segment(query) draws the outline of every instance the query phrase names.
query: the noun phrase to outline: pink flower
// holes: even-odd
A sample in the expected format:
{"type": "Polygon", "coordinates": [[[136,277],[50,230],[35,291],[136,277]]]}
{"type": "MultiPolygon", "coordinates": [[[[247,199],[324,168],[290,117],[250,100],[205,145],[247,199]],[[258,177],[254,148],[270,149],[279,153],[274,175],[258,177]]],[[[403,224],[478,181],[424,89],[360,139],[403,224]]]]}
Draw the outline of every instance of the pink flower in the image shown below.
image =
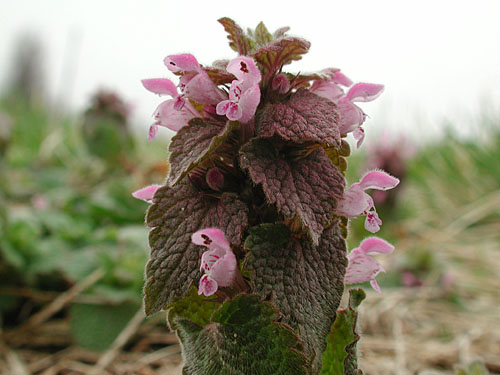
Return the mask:
{"type": "Polygon", "coordinates": [[[200,269],[206,273],[201,277],[199,284],[199,289],[198,294],[203,294],[207,297],[214,294],[219,287],[227,287],[232,285],[235,280],[237,269],[237,260],[229,244],[222,231],[216,228],[206,228],[195,232],[192,236],[192,242],[197,245],[206,246],[209,250],[202,253],[200,269]]]}
{"type": "Polygon", "coordinates": [[[162,102],[154,112],[155,122],[150,126],[148,139],[151,141],[158,133],[158,126],[163,126],[175,131],[177,131],[186,125],[192,118],[201,116],[200,114],[193,106],[188,99],[204,105],[214,105],[226,98],[225,93],[220,90],[210,79],[208,75],[201,67],[194,56],[189,54],[169,55],[164,60],[165,64],[170,71],[182,75],[179,80],[178,89],[173,82],[168,79],[163,78],[142,80],[144,87],[151,92],[161,95],[170,95],[172,99],[162,102]]]}
{"type": "Polygon", "coordinates": [[[161,185],[152,185],[145,187],[134,192],[132,194],[133,197],[142,200],[147,201],[145,202],[151,203],[154,195],[160,186],[161,185]]]}
{"type": "Polygon", "coordinates": [[[261,75],[253,59],[243,56],[239,56],[231,61],[227,66],[226,70],[236,76],[237,79],[232,82],[229,92],[229,99],[221,101],[217,104],[216,110],[218,115],[226,115],[227,118],[232,121],[248,122],[254,115],[260,100],[260,92],[259,83],[261,79],[261,75]]]}
{"type": "Polygon", "coordinates": [[[348,259],[348,265],[344,280],[346,284],[354,284],[369,281],[371,286],[380,294],[381,290],[375,278],[380,272],[385,272],[385,271],[381,264],[371,257],[372,255],[381,254],[389,254],[393,252],[394,246],[382,239],[375,237],[369,237],[362,241],[359,247],[352,250],[347,257],[348,259]]]}
{"type": "Polygon", "coordinates": [[[387,190],[391,189],[398,185],[400,180],[383,171],[374,170],[366,173],[359,182],[352,185],[344,191],[344,194],[337,207],[336,211],[336,215],[351,218],[363,215],[366,216],[365,229],[373,233],[377,232],[382,224],[376,211],[372,197],[363,191],[368,189],[387,190]]]}
{"type": "Polygon", "coordinates": [[[368,102],[374,100],[383,92],[384,86],[379,84],[362,83],[358,83],[352,86],[345,95],[340,85],[347,87],[352,85],[352,81],[339,71],[332,72],[332,69],[328,69],[323,72],[333,77],[329,80],[318,80],[314,82],[310,89],[313,93],[330,100],[337,104],[340,115],[340,130],[341,134],[346,134],[352,132],[354,137],[357,141],[357,147],[360,147],[364,139],[364,131],[361,126],[365,120],[366,114],[353,102],[368,102]]]}
{"type": "Polygon", "coordinates": [[[287,77],[282,73],[280,73],[273,78],[272,85],[272,89],[277,91],[281,94],[285,94],[290,90],[291,86],[289,81],[287,77]]]}
{"type": "Polygon", "coordinates": [[[162,126],[174,131],[177,131],[186,125],[193,117],[199,117],[199,114],[189,101],[185,99],[183,94],[179,94],[176,87],[173,82],[165,78],[159,78],[155,79],[145,79],[141,81],[144,87],[148,90],[159,95],[168,95],[173,98],[163,102],[158,106],[153,115],[156,121],[150,126],[148,140],[150,141],[155,138],[158,132],[158,126],[162,126]]]}
{"type": "Polygon", "coordinates": [[[225,94],[211,81],[207,73],[203,70],[194,56],[190,54],[180,54],[178,55],[169,55],[164,59],[164,63],[169,70],[182,75],[179,81],[179,87],[183,95],[201,104],[208,105],[215,105],[225,98],[225,94]]]}
{"type": "Polygon", "coordinates": [[[344,91],[339,85],[332,81],[316,80],[312,85],[310,91],[314,93],[319,96],[323,97],[332,101],[336,102],[344,95],[344,91]]]}
{"type": "Polygon", "coordinates": [[[340,70],[336,70],[333,74],[331,80],[335,83],[339,84],[346,87],[350,87],[353,83],[353,81],[343,74],[340,70]]]}
{"type": "Polygon", "coordinates": [[[367,102],[375,100],[383,92],[384,86],[379,84],[361,83],[357,83],[349,89],[346,95],[339,100],[338,103],[340,115],[340,130],[341,134],[346,134],[353,131],[354,138],[357,140],[357,147],[360,147],[364,139],[364,131],[361,126],[365,120],[366,116],[362,110],[352,102],[367,102]]]}

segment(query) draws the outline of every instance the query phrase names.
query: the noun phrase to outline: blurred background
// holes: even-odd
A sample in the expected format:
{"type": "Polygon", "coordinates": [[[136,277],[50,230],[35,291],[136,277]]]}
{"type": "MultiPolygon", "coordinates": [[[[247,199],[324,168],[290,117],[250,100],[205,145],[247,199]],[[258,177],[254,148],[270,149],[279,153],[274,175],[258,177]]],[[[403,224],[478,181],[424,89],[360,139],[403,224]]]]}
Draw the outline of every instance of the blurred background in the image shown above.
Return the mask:
{"type": "MultiPolygon", "coordinates": [[[[152,113],[161,100],[142,88],[141,78],[172,77],[161,62],[166,55],[192,51],[202,64],[234,56],[218,18],[228,15],[244,27],[255,27],[262,19],[270,30],[289,25],[292,33],[312,41],[310,53],[286,70],[301,73],[336,66],[354,81],[384,83],[387,89],[379,99],[362,107],[368,115],[366,144],[349,159],[348,182],[355,183],[367,169],[383,168],[403,181],[396,190],[372,194],[384,224],[379,234],[396,245],[396,253],[382,260],[388,273],[379,277],[383,295],[370,291],[362,307],[361,366],[367,374],[476,374],[483,365],[491,373],[500,373],[500,48],[499,1],[422,1],[414,3],[383,1],[276,3],[261,1],[215,5],[193,0],[187,8],[171,0],[127,1],[0,0],[0,275],[0,374],[168,374],[179,370],[180,350],[161,313],[144,321],[141,303],[144,264],[148,256],[147,231],[143,223],[147,203],[133,199],[130,192],[148,184],[162,182],[168,170],[167,145],[172,133],[163,128],[153,143],[146,140],[152,113]]],[[[349,246],[355,248],[366,234],[361,217],[352,221],[349,246]]]]}

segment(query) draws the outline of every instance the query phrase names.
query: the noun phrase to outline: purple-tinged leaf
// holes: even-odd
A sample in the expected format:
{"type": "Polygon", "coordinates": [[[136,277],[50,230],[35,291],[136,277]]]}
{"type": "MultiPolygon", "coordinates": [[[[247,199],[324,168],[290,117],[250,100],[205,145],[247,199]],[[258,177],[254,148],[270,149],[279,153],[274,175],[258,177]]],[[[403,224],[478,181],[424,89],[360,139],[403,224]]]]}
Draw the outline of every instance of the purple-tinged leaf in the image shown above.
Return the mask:
{"type": "Polygon", "coordinates": [[[254,41],[247,36],[245,34],[241,27],[235,23],[232,19],[226,17],[218,19],[218,22],[222,24],[225,30],[229,34],[227,37],[230,42],[229,44],[232,49],[237,52],[241,55],[247,55],[253,50],[254,46],[254,41]]]}
{"type": "Polygon", "coordinates": [[[325,143],[335,146],[340,146],[341,138],[338,124],[339,118],[335,103],[310,92],[306,89],[302,89],[293,94],[288,102],[275,104],[269,104],[264,107],[260,113],[257,123],[257,135],[264,137],[270,137],[276,134],[286,140],[298,143],[310,142],[325,143]]]}
{"type": "Polygon", "coordinates": [[[229,84],[234,80],[237,78],[232,74],[226,71],[226,68],[227,64],[226,62],[226,66],[222,67],[215,66],[211,67],[203,67],[202,69],[207,73],[209,77],[215,85],[222,85],[229,84]]]}
{"type": "Polygon", "coordinates": [[[274,39],[278,39],[284,37],[286,32],[287,32],[291,29],[290,28],[289,26],[286,26],[279,28],[273,33],[273,37],[274,39]]]}
{"type": "Polygon", "coordinates": [[[285,37],[260,48],[255,52],[250,55],[257,63],[263,75],[264,79],[268,79],[281,69],[282,66],[301,59],[303,54],[307,53],[310,47],[310,43],[304,39],[293,37],[285,37]]]}
{"type": "Polygon", "coordinates": [[[246,205],[237,198],[236,194],[230,193],[223,193],[220,198],[208,196],[197,190],[187,178],[186,178],[173,187],[164,186],[157,190],[152,205],[147,212],[146,221],[147,225],[153,228],[150,233],[149,240],[151,251],[151,257],[146,267],[145,302],[145,312],[149,315],[165,308],[177,299],[182,297],[186,294],[193,283],[197,283],[202,274],[199,270],[201,256],[206,249],[192,243],[191,238],[192,234],[203,228],[217,227],[224,232],[229,242],[236,246],[240,245],[248,222],[246,205]]]}
{"type": "Polygon", "coordinates": [[[195,118],[190,121],[188,125],[180,129],[173,138],[168,150],[171,152],[169,160],[171,169],[167,181],[170,186],[174,185],[190,171],[205,160],[220,147],[231,133],[238,125],[238,123],[228,121],[225,126],[221,123],[195,118]]]}
{"type": "Polygon", "coordinates": [[[307,355],[312,356],[313,373],[317,373],[321,367],[321,356],[326,346],[326,338],[335,319],[336,312],[343,292],[343,279],[347,264],[346,255],[346,245],[337,220],[323,232],[317,247],[306,238],[299,239],[291,237],[289,229],[283,224],[264,224],[250,229],[250,233],[245,242],[245,247],[248,251],[244,267],[251,272],[251,283],[256,293],[264,297],[270,296],[270,302],[276,306],[282,314],[282,321],[298,332],[299,338],[303,341],[307,355]]]}
{"type": "Polygon", "coordinates": [[[335,74],[339,69],[332,68],[328,68],[318,72],[299,74],[285,73],[291,84],[295,88],[308,87],[311,85],[311,81],[318,81],[316,80],[324,81],[328,81],[332,79],[335,75],[335,74]]]}
{"type": "Polygon", "coordinates": [[[269,32],[267,28],[263,22],[260,22],[257,26],[254,33],[254,38],[258,45],[265,45],[272,42],[273,40],[273,35],[269,32]]]}
{"type": "Polygon", "coordinates": [[[279,212],[283,214],[287,219],[293,220],[298,219],[315,244],[317,244],[325,226],[333,219],[334,213],[338,200],[342,197],[345,184],[344,177],[332,163],[322,148],[313,149],[306,156],[299,158],[295,157],[284,149],[280,151],[276,148],[274,140],[263,138],[255,138],[240,149],[240,165],[248,171],[253,182],[257,184],[262,184],[263,190],[269,203],[275,204],[279,212]]]}

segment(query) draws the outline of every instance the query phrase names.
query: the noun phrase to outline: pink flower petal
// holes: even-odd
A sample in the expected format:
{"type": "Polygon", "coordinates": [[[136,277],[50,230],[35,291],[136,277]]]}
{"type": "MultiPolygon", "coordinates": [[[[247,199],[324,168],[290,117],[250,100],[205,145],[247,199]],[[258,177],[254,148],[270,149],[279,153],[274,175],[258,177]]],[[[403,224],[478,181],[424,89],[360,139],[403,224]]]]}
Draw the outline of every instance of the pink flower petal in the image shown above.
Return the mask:
{"type": "Polygon", "coordinates": [[[372,287],[379,293],[381,293],[380,287],[376,281],[375,278],[378,274],[385,271],[381,264],[370,256],[379,253],[390,253],[395,249],[392,245],[382,239],[375,237],[371,237],[364,240],[359,247],[352,250],[347,257],[348,259],[348,265],[345,276],[345,284],[354,284],[369,281],[372,287]]]}
{"type": "Polygon", "coordinates": [[[214,279],[220,287],[227,287],[232,285],[234,281],[237,268],[237,262],[235,256],[230,249],[220,260],[214,263],[209,273],[210,277],[214,279]]]}
{"type": "Polygon", "coordinates": [[[210,248],[203,253],[201,259],[200,270],[203,270],[207,273],[200,279],[199,290],[199,294],[202,293],[207,296],[214,294],[218,287],[227,287],[232,285],[235,279],[237,268],[237,260],[231,249],[229,244],[222,231],[216,228],[205,228],[192,234],[192,243],[210,248]]]}
{"type": "Polygon", "coordinates": [[[319,80],[314,82],[309,90],[317,95],[325,98],[335,102],[344,95],[343,89],[333,82],[329,81],[321,81],[319,80]]]}
{"type": "Polygon", "coordinates": [[[353,133],[354,139],[357,140],[356,147],[359,148],[363,142],[365,137],[365,133],[363,128],[360,126],[354,130],[353,133]]]}
{"type": "Polygon", "coordinates": [[[217,291],[218,287],[218,285],[216,281],[209,276],[209,275],[205,274],[200,278],[199,285],[198,293],[199,295],[203,294],[207,297],[212,295],[217,291]]]}
{"type": "Polygon", "coordinates": [[[353,83],[353,81],[351,80],[340,71],[336,71],[333,76],[332,79],[332,81],[343,86],[348,87],[352,85],[353,83]]]}
{"type": "Polygon", "coordinates": [[[364,253],[368,255],[382,254],[391,254],[394,250],[394,246],[386,241],[380,238],[376,237],[370,237],[363,240],[360,244],[360,248],[364,253]]]}
{"type": "Polygon", "coordinates": [[[346,96],[347,99],[353,102],[367,102],[372,101],[378,97],[384,91],[384,86],[379,84],[363,83],[358,83],[351,87],[346,96]]]}
{"type": "Polygon", "coordinates": [[[198,231],[192,234],[192,242],[197,245],[204,246],[212,250],[219,250],[223,252],[221,256],[227,252],[231,252],[230,246],[224,234],[220,229],[216,228],[205,228],[198,231]]]}
{"type": "Polygon", "coordinates": [[[149,129],[148,136],[148,141],[150,142],[157,136],[158,132],[158,125],[156,124],[152,124],[149,129]]]}
{"type": "Polygon", "coordinates": [[[196,117],[189,109],[188,103],[180,110],[175,109],[176,101],[177,100],[173,99],[161,103],[156,110],[154,115],[157,121],[157,125],[163,126],[169,128],[170,130],[177,131],[188,124],[189,120],[196,117]]]}
{"type": "Polygon", "coordinates": [[[230,73],[236,76],[238,80],[243,81],[249,81],[253,83],[259,83],[261,79],[261,74],[253,59],[245,56],[238,56],[238,57],[230,61],[226,69],[230,73]]]}
{"type": "Polygon", "coordinates": [[[225,99],[226,95],[211,81],[207,73],[202,71],[189,81],[186,85],[184,90],[184,94],[189,98],[201,104],[208,105],[214,105],[225,99]]]}
{"type": "Polygon", "coordinates": [[[346,134],[353,131],[361,125],[364,121],[366,116],[362,110],[344,97],[345,98],[340,99],[337,104],[340,115],[340,123],[339,125],[341,134],[346,134]]]}
{"type": "Polygon", "coordinates": [[[377,213],[373,207],[373,210],[366,213],[366,218],[364,226],[366,230],[367,230],[372,233],[375,233],[379,231],[382,224],[382,220],[379,218],[377,213]]]}
{"type": "Polygon", "coordinates": [[[144,79],[141,81],[143,85],[147,90],[160,95],[169,95],[174,98],[178,96],[177,88],[173,82],[168,79],[164,78],[158,78],[156,79],[144,79]]]}
{"type": "Polygon", "coordinates": [[[176,55],[169,55],[164,59],[164,63],[169,70],[173,72],[184,72],[197,71],[201,71],[200,65],[194,56],[190,54],[180,54],[176,55]]]}
{"type": "Polygon", "coordinates": [[[373,280],[370,280],[370,284],[375,291],[380,294],[382,294],[381,288],[380,287],[378,283],[375,279],[371,279],[373,280]]]}
{"type": "Polygon", "coordinates": [[[279,92],[280,94],[284,94],[288,92],[290,89],[290,83],[288,79],[284,74],[280,73],[280,74],[276,75],[273,80],[272,83],[272,89],[279,92]]]}
{"type": "Polygon", "coordinates": [[[387,190],[396,186],[400,181],[396,178],[391,176],[383,171],[374,170],[365,174],[359,183],[355,183],[345,190],[343,195],[339,202],[335,212],[336,215],[351,218],[363,215],[366,215],[365,225],[365,229],[373,233],[379,231],[382,223],[376,211],[372,197],[363,191],[367,189],[387,190]]]}
{"type": "Polygon", "coordinates": [[[143,200],[149,203],[151,203],[154,195],[160,186],[161,185],[152,185],[145,187],[136,191],[132,193],[132,196],[137,199],[143,200]]]}
{"type": "Polygon", "coordinates": [[[218,115],[226,115],[229,120],[233,121],[237,121],[241,118],[242,114],[242,111],[239,105],[230,100],[225,100],[217,104],[216,109],[218,115]]]}
{"type": "Polygon", "coordinates": [[[257,108],[260,102],[260,89],[258,84],[254,84],[252,87],[242,93],[239,103],[239,107],[241,108],[242,114],[239,120],[240,122],[245,123],[251,120],[254,116],[257,108]]]}
{"type": "Polygon", "coordinates": [[[364,190],[368,189],[387,190],[391,189],[397,186],[401,182],[397,178],[392,176],[384,171],[379,170],[375,170],[366,173],[362,178],[359,183],[360,187],[364,190]]]}
{"type": "Polygon", "coordinates": [[[344,216],[349,218],[353,218],[361,215],[368,210],[373,206],[373,202],[372,198],[361,189],[358,184],[353,184],[352,186],[345,190],[342,198],[339,202],[335,213],[339,216],[344,216]]]}
{"type": "Polygon", "coordinates": [[[216,262],[219,261],[225,254],[227,252],[219,248],[216,249],[214,249],[206,251],[202,254],[200,265],[200,271],[204,271],[207,272],[211,270],[216,262]]]}
{"type": "Polygon", "coordinates": [[[378,261],[367,255],[357,252],[355,248],[348,256],[348,266],[346,270],[345,279],[345,284],[354,284],[364,282],[371,280],[378,274],[382,271],[381,266],[378,261]]]}

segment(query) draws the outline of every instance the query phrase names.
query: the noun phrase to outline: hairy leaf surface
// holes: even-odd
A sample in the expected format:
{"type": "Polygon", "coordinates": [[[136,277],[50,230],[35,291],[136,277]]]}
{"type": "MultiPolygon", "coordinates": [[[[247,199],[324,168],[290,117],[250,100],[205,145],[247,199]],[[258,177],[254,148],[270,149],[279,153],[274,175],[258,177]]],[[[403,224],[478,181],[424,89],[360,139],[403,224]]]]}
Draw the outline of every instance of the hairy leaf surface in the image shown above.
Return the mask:
{"type": "Polygon", "coordinates": [[[177,301],[168,309],[167,320],[169,326],[172,330],[177,329],[174,321],[178,316],[186,318],[199,325],[204,326],[210,323],[211,316],[220,305],[219,303],[215,302],[216,296],[206,297],[203,295],[198,295],[198,291],[196,287],[192,286],[187,296],[177,301]]]}
{"type": "Polygon", "coordinates": [[[253,40],[247,36],[245,34],[243,30],[236,22],[229,18],[223,17],[217,21],[222,24],[225,30],[228,34],[227,38],[228,38],[230,42],[229,44],[232,49],[237,52],[241,55],[248,55],[253,49],[255,44],[253,40]]]}
{"type": "Polygon", "coordinates": [[[255,30],[254,37],[258,45],[265,45],[273,41],[273,37],[271,33],[269,32],[267,28],[263,22],[260,22],[257,26],[255,30]]]}
{"type": "Polygon", "coordinates": [[[226,71],[227,61],[218,61],[211,67],[203,67],[203,70],[207,73],[209,77],[215,85],[220,85],[229,84],[237,78],[233,74],[226,71]],[[222,66],[215,66],[216,64],[222,66]],[[225,64],[225,66],[222,65],[225,64]]]}
{"type": "Polygon", "coordinates": [[[328,68],[318,72],[300,74],[284,73],[290,81],[291,86],[295,88],[308,87],[311,85],[311,81],[320,80],[320,81],[325,80],[331,80],[339,70],[335,68],[328,68]]]}
{"type": "Polygon", "coordinates": [[[146,267],[145,302],[146,313],[151,314],[161,310],[177,299],[186,295],[190,287],[201,275],[199,268],[201,255],[207,248],[191,244],[191,234],[202,228],[213,227],[220,228],[232,244],[240,245],[243,233],[247,226],[247,214],[248,210],[245,204],[239,200],[236,194],[230,193],[223,193],[220,198],[209,197],[196,189],[186,177],[179,183],[173,187],[164,186],[157,190],[153,202],[147,213],[146,222],[152,229],[149,236],[149,241],[151,249],[151,256],[146,267]]]}
{"type": "Polygon", "coordinates": [[[169,150],[171,152],[169,160],[170,164],[170,173],[167,179],[167,183],[171,186],[175,184],[185,176],[190,171],[217,150],[224,142],[234,129],[238,126],[238,122],[232,122],[228,121],[225,126],[217,122],[211,122],[199,118],[195,118],[190,121],[188,125],[180,129],[172,139],[169,150]]]}
{"type": "Polygon", "coordinates": [[[358,314],[357,308],[366,296],[365,292],[361,289],[351,289],[349,292],[349,304],[347,308],[341,309],[337,312],[337,316],[327,341],[328,345],[323,357],[323,366],[321,370],[321,375],[358,375],[362,373],[357,366],[357,360],[356,345],[360,338],[359,334],[356,331],[356,326],[358,314]]]}
{"type": "Polygon", "coordinates": [[[179,328],[178,333],[182,343],[185,362],[183,374],[188,375],[260,375],[264,374],[283,375],[303,375],[308,374],[307,361],[301,350],[301,345],[293,331],[288,327],[275,321],[279,318],[278,312],[268,303],[262,302],[260,296],[252,295],[241,295],[230,301],[225,302],[221,309],[215,313],[212,319],[212,323],[203,327],[184,318],[176,318],[176,324],[179,328]]]}
{"type": "Polygon", "coordinates": [[[264,192],[269,202],[276,205],[279,211],[287,218],[293,220],[297,217],[316,245],[323,229],[333,218],[338,199],[342,197],[345,182],[343,176],[331,162],[322,148],[316,148],[304,157],[297,158],[290,154],[276,148],[272,139],[262,138],[255,138],[240,149],[240,162],[242,167],[248,171],[254,183],[262,184],[264,192]]]}
{"type": "Polygon", "coordinates": [[[265,297],[271,295],[271,301],[283,315],[282,321],[298,331],[299,337],[305,344],[306,353],[313,356],[313,373],[318,373],[321,366],[321,356],[326,346],[326,339],[332,325],[343,291],[343,280],[347,263],[345,242],[337,222],[323,232],[318,246],[314,246],[307,238],[299,239],[291,237],[289,229],[283,224],[264,224],[250,229],[250,233],[245,242],[245,248],[249,250],[245,263],[245,268],[251,271],[251,279],[255,292],[265,297]]]}
{"type": "Polygon", "coordinates": [[[280,135],[283,139],[299,143],[309,142],[326,143],[339,147],[341,140],[339,126],[339,113],[338,115],[336,104],[305,89],[301,89],[292,95],[289,101],[285,103],[271,104],[266,105],[259,116],[257,127],[257,135],[265,137],[270,137],[276,134],[280,135]]]}
{"type": "Polygon", "coordinates": [[[254,58],[258,65],[264,77],[264,78],[272,76],[276,72],[281,69],[282,66],[301,59],[303,54],[307,53],[310,47],[310,43],[304,39],[293,37],[285,37],[259,48],[256,52],[252,53],[250,56],[254,58]]]}

